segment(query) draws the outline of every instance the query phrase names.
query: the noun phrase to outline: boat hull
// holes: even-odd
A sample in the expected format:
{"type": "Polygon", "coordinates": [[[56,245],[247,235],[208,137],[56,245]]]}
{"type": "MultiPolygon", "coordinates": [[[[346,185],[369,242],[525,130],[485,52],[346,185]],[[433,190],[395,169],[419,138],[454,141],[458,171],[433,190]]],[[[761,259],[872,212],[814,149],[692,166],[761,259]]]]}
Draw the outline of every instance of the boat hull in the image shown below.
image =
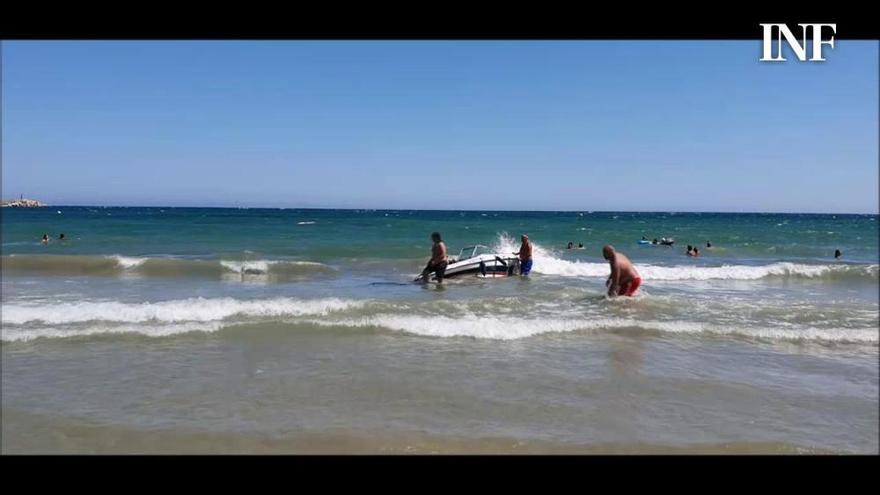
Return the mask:
{"type": "MultiPolygon", "coordinates": [[[[444,274],[444,278],[457,278],[469,276],[483,277],[487,278],[504,277],[519,274],[519,266],[518,259],[514,257],[498,255],[485,254],[459,261],[453,261],[448,264],[444,274]]],[[[436,274],[430,273],[430,280],[436,280],[436,274]]]]}

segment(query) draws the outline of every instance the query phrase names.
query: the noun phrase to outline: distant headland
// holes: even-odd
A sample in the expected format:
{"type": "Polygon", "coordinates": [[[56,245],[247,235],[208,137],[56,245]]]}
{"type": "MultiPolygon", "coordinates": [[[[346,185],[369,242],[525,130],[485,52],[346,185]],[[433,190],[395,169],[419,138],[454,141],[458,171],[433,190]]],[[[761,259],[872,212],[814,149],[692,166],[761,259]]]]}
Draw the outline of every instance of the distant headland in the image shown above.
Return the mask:
{"type": "Polygon", "coordinates": [[[0,201],[0,207],[14,207],[27,208],[42,207],[46,207],[47,205],[37,200],[29,199],[21,197],[17,200],[4,200],[0,201]]]}

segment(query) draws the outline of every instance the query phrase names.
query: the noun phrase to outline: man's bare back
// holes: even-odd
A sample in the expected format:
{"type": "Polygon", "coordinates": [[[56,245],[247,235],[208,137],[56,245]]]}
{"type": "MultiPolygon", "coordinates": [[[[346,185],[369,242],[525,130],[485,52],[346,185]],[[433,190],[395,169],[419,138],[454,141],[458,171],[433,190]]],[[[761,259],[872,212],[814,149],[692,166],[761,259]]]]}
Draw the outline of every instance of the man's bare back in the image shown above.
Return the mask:
{"type": "Polygon", "coordinates": [[[611,269],[611,273],[607,282],[609,296],[625,295],[630,296],[634,295],[641,283],[641,277],[628,257],[614,250],[612,246],[608,245],[603,248],[603,255],[609,262],[611,269]]]}
{"type": "Polygon", "coordinates": [[[447,261],[447,249],[443,241],[438,241],[433,244],[432,249],[432,257],[431,262],[435,264],[447,261]]]}
{"type": "Polygon", "coordinates": [[[423,270],[421,276],[416,278],[416,281],[420,280],[426,284],[430,279],[430,274],[434,273],[437,282],[441,284],[445,274],[445,270],[448,263],[447,248],[440,235],[439,232],[433,232],[431,238],[433,243],[432,248],[432,253],[431,258],[423,270]]]}

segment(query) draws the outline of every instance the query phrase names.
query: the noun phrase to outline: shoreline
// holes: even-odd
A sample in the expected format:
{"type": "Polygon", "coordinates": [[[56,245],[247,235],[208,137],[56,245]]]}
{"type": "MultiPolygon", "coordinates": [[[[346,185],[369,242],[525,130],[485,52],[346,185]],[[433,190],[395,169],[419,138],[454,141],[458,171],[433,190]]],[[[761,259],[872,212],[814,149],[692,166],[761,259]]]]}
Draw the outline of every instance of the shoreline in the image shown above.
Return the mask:
{"type": "Polygon", "coordinates": [[[2,454],[212,454],[369,455],[770,455],[790,455],[855,454],[859,453],[765,441],[718,442],[671,445],[655,443],[571,443],[496,436],[476,437],[432,434],[419,431],[355,430],[340,429],[317,432],[293,432],[262,433],[191,431],[168,429],[140,429],[92,422],[76,418],[56,417],[3,409],[2,454]]]}

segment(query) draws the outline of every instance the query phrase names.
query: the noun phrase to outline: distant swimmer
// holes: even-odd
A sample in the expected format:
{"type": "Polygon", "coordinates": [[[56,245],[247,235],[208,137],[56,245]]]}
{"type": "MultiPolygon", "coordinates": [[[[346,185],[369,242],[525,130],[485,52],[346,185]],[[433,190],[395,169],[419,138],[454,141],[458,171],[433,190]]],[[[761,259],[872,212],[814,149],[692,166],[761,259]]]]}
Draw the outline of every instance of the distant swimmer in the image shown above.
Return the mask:
{"type": "Polygon", "coordinates": [[[712,243],[709,241],[707,241],[706,246],[706,248],[712,248],[712,243]]]}
{"type": "Polygon", "coordinates": [[[578,249],[584,249],[584,247],[583,243],[579,243],[578,245],[578,249]]]}
{"type": "Polygon", "coordinates": [[[59,240],[61,241],[65,240],[65,234],[63,233],[62,232],[59,236],[59,240]]]}
{"type": "Polygon", "coordinates": [[[567,249],[573,249],[573,242],[570,241],[567,245],[567,249]]]}
{"type": "Polygon", "coordinates": [[[838,249],[836,249],[834,255],[835,259],[839,259],[842,255],[841,251],[838,249]]]}
{"type": "Polygon", "coordinates": [[[519,255],[520,261],[520,275],[526,276],[529,274],[532,268],[532,246],[526,233],[521,236],[521,246],[519,251],[513,254],[519,255]]]}
{"type": "Polygon", "coordinates": [[[447,265],[447,249],[445,244],[442,240],[439,232],[432,232],[431,237],[433,242],[432,251],[432,256],[423,271],[421,275],[423,282],[428,282],[430,277],[430,273],[435,273],[438,283],[441,284],[444,276],[447,265]]]}
{"type": "Polygon", "coordinates": [[[658,239],[654,238],[652,242],[653,246],[654,245],[660,244],[659,243],[658,239]]]}
{"type": "Polygon", "coordinates": [[[603,246],[603,257],[610,262],[611,273],[606,283],[609,297],[620,296],[634,296],[641,284],[641,278],[630,260],[624,255],[618,252],[610,245],[603,246]]]}
{"type": "Polygon", "coordinates": [[[695,257],[699,256],[699,251],[697,247],[694,247],[693,250],[693,256],[695,257]]]}
{"type": "Polygon", "coordinates": [[[687,245],[687,250],[686,252],[687,256],[693,256],[693,253],[694,247],[690,245],[687,245]]]}
{"type": "Polygon", "coordinates": [[[48,244],[49,240],[49,238],[48,234],[44,234],[42,237],[42,243],[44,244],[48,244]]]}

